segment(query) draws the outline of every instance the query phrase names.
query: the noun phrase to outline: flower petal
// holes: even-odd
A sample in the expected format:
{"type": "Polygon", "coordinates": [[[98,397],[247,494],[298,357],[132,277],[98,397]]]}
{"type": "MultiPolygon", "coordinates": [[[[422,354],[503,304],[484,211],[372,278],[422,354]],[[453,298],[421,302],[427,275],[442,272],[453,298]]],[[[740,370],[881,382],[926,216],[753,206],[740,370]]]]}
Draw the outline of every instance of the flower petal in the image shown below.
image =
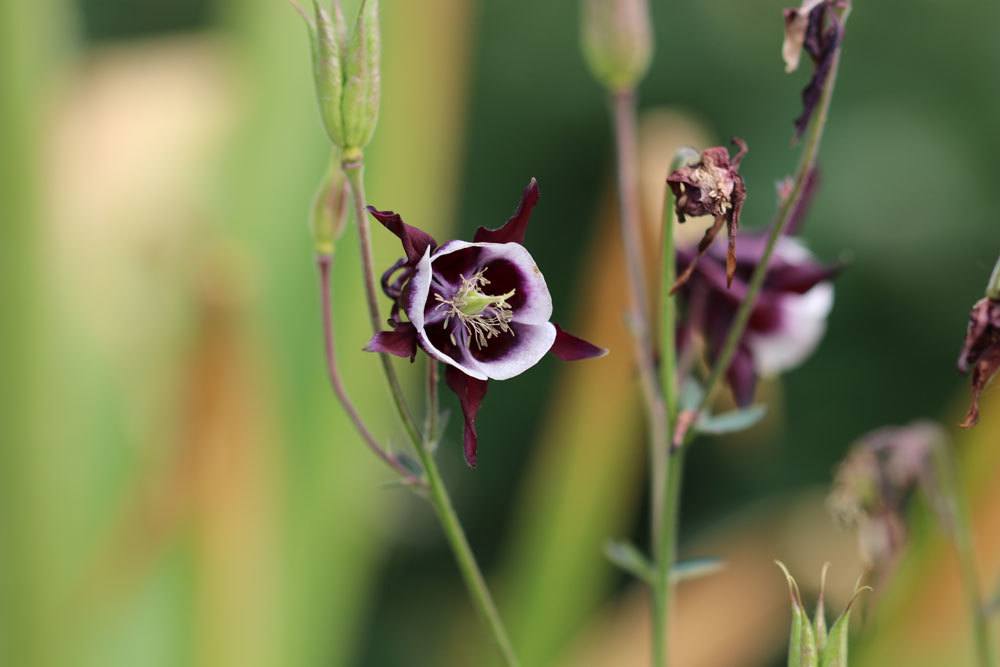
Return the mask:
{"type": "Polygon", "coordinates": [[[499,228],[491,230],[484,227],[479,228],[474,237],[474,242],[509,243],[523,244],[526,230],[532,210],[539,200],[539,192],[536,179],[532,178],[529,183],[523,191],[522,198],[514,214],[504,225],[499,228]]]}
{"type": "Polygon", "coordinates": [[[464,453],[467,464],[471,467],[476,467],[478,441],[475,422],[481,403],[486,394],[488,385],[486,381],[470,377],[454,367],[448,366],[445,374],[447,385],[458,396],[464,417],[464,453]]]}
{"type": "MultiPolygon", "coordinates": [[[[430,356],[477,379],[486,380],[487,376],[475,368],[463,362],[462,358],[453,357],[442,348],[448,343],[448,335],[444,333],[439,344],[435,344],[429,335],[425,312],[431,288],[432,273],[430,249],[428,246],[423,256],[415,265],[413,275],[403,296],[404,309],[416,332],[419,344],[430,356]]],[[[451,351],[458,355],[463,351],[450,344],[451,351]]]]}
{"type": "Polygon", "coordinates": [[[824,335],[828,316],[832,309],[834,298],[833,284],[822,283],[803,294],[786,294],[775,300],[780,316],[780,324],[772,331],[758,335],[751,329],[744,340],[751,351],[756,372],[763,376],[775,375],[800,365],[816,348],[824,335]]]}
{"type": "Polygon", "coordinates": [[[557,335],[555,326],[547,322],[540,324],[530,324],[514,321],[510,325],[514,335],[504,334],[490,341],[489,345],[481,349],[472,344],[465,362],[490,379],[497,380],[505,380],[519,375],[537,364],[552,348],[557,335]]]}
{"type": "Polygon", "coordinates": [[[513,321],[528,324],[543,324],[551,318],[553,306],[551,296],[544,277],[530,254],[522,245],[515,243],[497,243],[452,241],[439,248],[432,258],[435,277],[444,277],[450,281],[450,256],[457,254],[462,257],[461,266],[469,266],[465,255],[472,249],[478,249],[475,266],[466,270],[474,271],[485,269],[485,277],[491,281],[487,293],[500,295],[515,289],[515,294],[509,301],[513,310],[513,321]]]}
{"type": "Polygon", "coordinates": [[[559,325],[555,324],[556,334],[555,341],[550,351],[554,356],[564,361],[574,361],[602,357],[608,354],[608,350],[597,346],[589,342],[564,331],[559,325]]]}
{"type": "Polygon", "coordinates": [[[737,349],[726,375],[727,381],[732,391],[734,399],[739,407],[744,408],[752,404],[756,387],[757,377],[754,368],[753,354],[744,344],[737,349]]]}
{"type": "Polygon", "coordinates": [[[400,215],[392,211],[380,211],[371,206],[366,209],[385,227],[399,238],[402,243],[403,249],[408,261],[412,263],[418,261],[428,248],[433,250],[437,245],[435,240],[430,235],[415,227],[405,224],[400,215]]]}
{"type": "Polygon", "coordinates": [[[405,358],[409,358],[412,362],[416,356],[417,342],[417,333],[412,324],[403,323],[396,330],[379,332],[371,339],[364,349],[369,352],[386,353],[405,358]]]}

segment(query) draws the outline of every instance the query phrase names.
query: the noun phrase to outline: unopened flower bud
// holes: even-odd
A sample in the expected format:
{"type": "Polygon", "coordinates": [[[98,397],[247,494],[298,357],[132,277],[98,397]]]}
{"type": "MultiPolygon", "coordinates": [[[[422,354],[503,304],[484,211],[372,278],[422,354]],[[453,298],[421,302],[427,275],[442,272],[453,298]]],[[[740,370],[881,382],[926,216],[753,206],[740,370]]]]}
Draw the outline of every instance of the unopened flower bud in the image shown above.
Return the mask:
{"type": "Polygon", "coordinates": [[[380,97],[380,52],[379,5],[378,0],[364,0],[362,5],[344,62],[345,75],[343,97],[343,148],[348,152],[362,149],[371,141],[378,118],[380,97]]]}
{"type": "Polygon", "coordinates": [[[583,0],[582,13],[582,41],[584,54],[594,77],[610,90],[621,91],[632,89],[646,73],[651,59],[653,44],[651,25],[647,0],[583,0]]]}
{"type": "Polygon", "coordinates": [[[329,256],[333,254],[336,242],[342,235],[346,227],[349,211],[348,205],[350,193],[349,184],[344,173],[340,167],[339,160],[333,160],[329,172],[320,184],[313,203],[310,222],[317,254],[329,256]]]}

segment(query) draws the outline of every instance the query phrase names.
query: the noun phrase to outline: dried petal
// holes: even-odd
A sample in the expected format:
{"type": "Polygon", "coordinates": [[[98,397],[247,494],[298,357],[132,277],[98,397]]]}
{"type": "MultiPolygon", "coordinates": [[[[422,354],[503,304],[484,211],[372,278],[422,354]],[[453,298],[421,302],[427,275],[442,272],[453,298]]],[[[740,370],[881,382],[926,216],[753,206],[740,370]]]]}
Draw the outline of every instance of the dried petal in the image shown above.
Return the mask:
{"type": "Polygon", "coordinates": [[[972,370],[972,402],[964,420],[961,424],[962,428],[970,428],[978,422],[980,410],[979,405],[981,394],[989,383],[1000,371],[1000,301],[984,298],[975,304],[971,312],[965,342],[958,361],[958,369],[965,374],[972,370]]]}

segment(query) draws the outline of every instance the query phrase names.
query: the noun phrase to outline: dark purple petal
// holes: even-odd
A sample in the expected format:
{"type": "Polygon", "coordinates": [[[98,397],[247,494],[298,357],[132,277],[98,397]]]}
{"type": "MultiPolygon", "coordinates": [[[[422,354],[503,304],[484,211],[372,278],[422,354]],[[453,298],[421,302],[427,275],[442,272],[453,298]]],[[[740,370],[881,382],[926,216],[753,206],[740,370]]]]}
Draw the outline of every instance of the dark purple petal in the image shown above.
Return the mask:
{"type": "Polygon", "coordinates": [[[539,200],[539,192],[536,179],[532,178],[529,183],[523,191],[522,198],[513,216],[509,218],[505,224],[499,228],[491,230],[481,226],[474,235],[474,242],[508,243],[513,242],[523,245],[527,227],[532,210],[539,200]]]}
{"type": "Polygon", "coordinates": [[[727,381],[732,391],[734,399],[738,406],[742,408],[747,407],[752,403],[754,396],[757,380],[752,352],[745,345],[741,345],[737,350],[726,374],[727,381]]]}
{"type": "Polygon", "coordinates": [[[566,332],[556,323],[556,338],[550,352],[555,356],[563,361],[574,361],[602,357],[608,354],[608,350],[597,346],[587,341],[566,332]]]}
{"type": "Polygon", "coordinates": [[[435,240],[428,234],[417,228],[404,223],[400,215],[392,211],[380,211],[369,205],[367,209],[375,219],[400,239],[407,259],[411,263],[416,263],[424,254],[428,247],[433,250],[437,245],[435,240]]]}
{"type": "Polygon", "coordinates": [[[831,72],[842,37],[842,25],[835,11],[831,0],[827,0],[810,10],[804,43],[804,48],[815,64],[814,74],[802,92],[803,112],[795,121],[796,138],[801,138],[810,122],[822,96],[824,87],[831,72]]]}
{"type": "Polygon", "coordinates": [[[417,336],[415,328],[410,323],[403,323],[396,330],[379,332],[369,342],[364,349],[369,352],[386,353],[405,358],[410,358],[411,362],[415,358],[417,346],[417,336]]]}
{"type": "Polygon", "coordinates": [[[793,209],[790,213],[790,217],[788,222],[785,227],[784,234],[791,236],[797,235],[801,229],[804,220],[808,213],[815,196],[820,181],[818,168],[812,167],[806,174],[801,193],[793,209]]]}
{"type": "Polygon", "coordinates": [[[467,464],[472,468],[476,467],[477,455],[477,437],[475,421],[482,401],[486,394],[489,382],[470,377],[452,366],[447,366],[446,371],[446,382],[450,389],[458,396],[464,416],[464,453],[467,464]]]}
{"type": "Polygon", "coordinates": [[[840,264],[828,266],[813,263],[806,263],[804,264],[784,264],[775,266],[769,269],[765,282],[765,289],[802,294],[807,292],[820,283],[830,280],[838,275],[843,268],[840,264]]]}

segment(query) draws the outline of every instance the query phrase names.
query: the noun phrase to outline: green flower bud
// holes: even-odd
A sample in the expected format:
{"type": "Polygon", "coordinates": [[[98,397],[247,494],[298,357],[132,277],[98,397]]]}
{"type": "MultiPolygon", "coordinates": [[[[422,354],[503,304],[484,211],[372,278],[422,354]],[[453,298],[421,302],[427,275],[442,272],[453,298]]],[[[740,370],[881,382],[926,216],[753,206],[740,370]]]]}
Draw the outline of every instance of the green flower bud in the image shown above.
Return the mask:
{"type": "Polygon", "coordinates": [[[645,74],[650,63],[653,47],[653,41],[647,0],[583,0],[582,13],[582,42],[584,54],[594,77],[611,91],[632,90],[645,74]]]}
{"type": "Polygon", "coordinates": [[[372,138],[378,118],[380,95],[380,40],[378,0],[363,0],[345,61],[345,79],[343,95],[343,146],[346,152],[351,153],[364,148],[372,138]]]}
{"type": "Polygon", "coordinates": [[[329,256],[333,254],[336,242],[344,232],[348,221],[350,191],[348,182],[340,164],[339,156],[335,156],[328,171],[319,186],[313,202],[310,219],[316,254],[329,256]]]}

